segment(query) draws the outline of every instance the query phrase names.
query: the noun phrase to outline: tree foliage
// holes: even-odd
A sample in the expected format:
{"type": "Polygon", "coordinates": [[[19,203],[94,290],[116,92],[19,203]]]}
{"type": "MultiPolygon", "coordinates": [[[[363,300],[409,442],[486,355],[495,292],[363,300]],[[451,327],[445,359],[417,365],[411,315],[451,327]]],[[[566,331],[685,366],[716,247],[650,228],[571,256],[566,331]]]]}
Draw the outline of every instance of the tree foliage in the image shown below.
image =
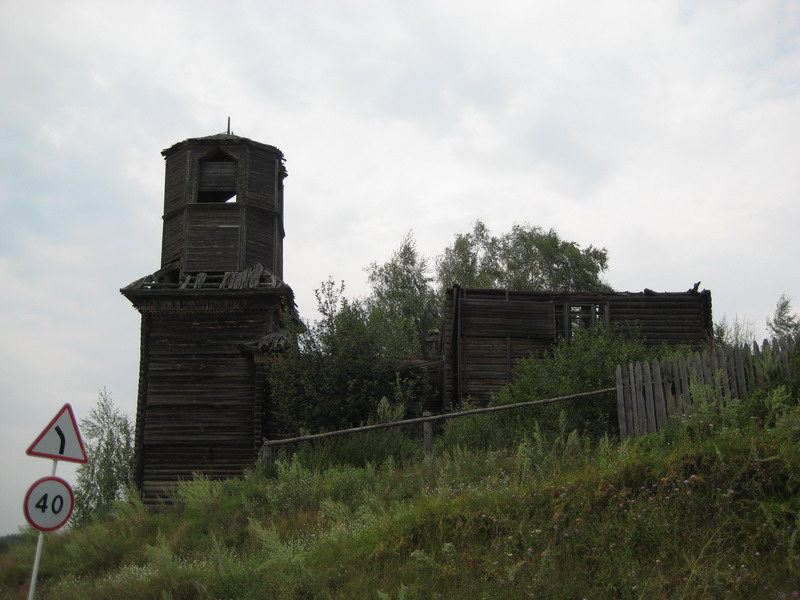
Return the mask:
{"type": "Polygon", "coordinates": [[[128,416],[121,412],[115,405],[109,392],[104,388],[99,393],[97,404],[90,412],[88,417],[81,420],[80,425],[89,460],[80,466],[77,472],[76,503],[73,521],[76,525],[84,524],[95,518],[103,518],[112,512],[115,501],[123,500],[132,480],[134,452],[133,447],[133,428],[128,416]]]}
{"type": "MultiPolygon", "coordinates": [[[[502,404],[554,397],[616,386],[616,365],[653,359],[660,351],[645,345],[637,331],[625,328],[610,327],[600,323],[591,327],[578,329],[568,342],[563,341],[542,357],[533,356],[520,360],[517,364],[513,381],[499,392],[494,402],[502,404]]],[[[616,394],[607,395],[580,399],[543,407],[541,413],[550,423],[555,422],[559,410],[565,410],[568,416],[568,428],[596,435],[617,433],[616,412],[616,394]]]]}
{"type": "Polygon", "coordinates": [[[381,399],[385,397],[396,403],[401,402],[409,408],[423,399],[424,378],[422,373],[407,372],[402,361],[412,355],[416,345],[416,333],[410,320],[394,321],[386,317],[386,313],[363,300],[348,300],[343,296],[344,285],[328,280],[316,292],[321,319],[295,333],[299,342],[283,353],[271,356],[267,364],[267,376],[274,408],[281,414],[292,434],[308,431],[315,432],[357,426],[376,414],[381,399]]]}
{"type": "Polygon", "coordinates": [[[432,279],[427,259],[418,252],[413,235],[408,233],[389,261],[383,264],[371,263],[367,270],[371,293],[366,302],[374,320],[391,326],[396,333],[409,332],[414,336],[414,340],[403,340],[406,346],[417,346],[415,354],[422,354],[426,334],[428,330],[438,327],[441,316],[441,303],[431,286],[432,279]]]}
{"type": "Polygon", "coordinates": [[[800,334],[800,321],[797,315],[792,313],[791,308],[791,298],[782,293],[780,298],[776,304],[776,308],[772,319],[767,318],[767,327],[775,336],[779,337],[800,334]]]}
{"type": "Polygon", "coordinates": [[[608,266],[607,250],[590,245],[583,249],[577,243],[564,240],[552,229],[546,231],[538,227],[525,224],[515,224],[510,231],[499,236],[493,236],[483,222],[477,220],[471,232],[457,235],[453,244],[446,249],[437,264],[437,279],[441,290],[456,284],[465,287],[510,289],[520,291],[612,291],[602,277],[608,266]]]}
{"type": "Polygon", "coordinates": [[[751,344],[756,338],[754,322],[739,318],[737,314],[732,323],[728,321],[727,315],[723,315],[723,319],[713,324],[713,340],[714,344],[719,346],[738,347],[751,344]]]}
{"type": "Polygon", "coordinates": [[[271,396],[275,409],[285,417],[292,432],[329,430],[357,425],[375,416],[380,400],[385,397],[414,411],[426,397],[429,381],[424,372],[409,370],[404,364],[410,358],[426,355],[425,339],[428,330],[441,326],[443,300],[441,292],[453,283],[471,287],[500,287],[518,290],[600,291],[610,289],[600,277],[607,267],[607,251],[590,246],[582,250],[576,243],[562,240],[555,231],[517,224],[511,231],[500,236],[492,236],[484,224],[479,220],[470,233],[459,235],[435,265],[439,289],[434,289],[431,264],[419,251],[412,233],[407,234],[389,260],[383,263],[373,262],[366,269],[371,292],[364,298],[346,299],[343,285],[328,279],[316,292],[320,319],[296,333],[298,344],[283,354],[270,357],[267,368],[271,396]]]}

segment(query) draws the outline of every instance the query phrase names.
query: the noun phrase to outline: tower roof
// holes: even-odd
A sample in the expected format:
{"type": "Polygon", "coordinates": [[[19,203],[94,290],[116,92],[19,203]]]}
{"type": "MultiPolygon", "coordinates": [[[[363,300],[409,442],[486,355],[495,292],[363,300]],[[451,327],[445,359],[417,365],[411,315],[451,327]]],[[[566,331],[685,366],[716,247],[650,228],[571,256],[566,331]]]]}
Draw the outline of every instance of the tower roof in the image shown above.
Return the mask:
{"type": "Polygon", "coordinates": [[[213,143],[222,145],[245,144],[253,146],[278,154],[283,161],[283,154],[279,149],[271,145],[261,143],[242,136],[235,135],[230,133],[223,132],[217,134],[196,138],[189,138],[177,143],[161,152],[165,158],[180,149],[192,145],[197,145],[201,146],[213,143]]]}

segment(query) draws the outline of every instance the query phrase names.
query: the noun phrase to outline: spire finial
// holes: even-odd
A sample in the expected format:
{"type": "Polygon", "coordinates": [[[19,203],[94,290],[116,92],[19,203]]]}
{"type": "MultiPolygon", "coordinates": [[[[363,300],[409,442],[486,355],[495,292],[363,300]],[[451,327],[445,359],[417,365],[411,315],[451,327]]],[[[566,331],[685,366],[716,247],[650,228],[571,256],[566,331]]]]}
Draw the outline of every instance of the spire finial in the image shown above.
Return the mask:
{"type": "Polygon", "coordinates": [[[230,116],[228,116],[227,125],[227,134],[230,135],[231,133],[230,116]]]}

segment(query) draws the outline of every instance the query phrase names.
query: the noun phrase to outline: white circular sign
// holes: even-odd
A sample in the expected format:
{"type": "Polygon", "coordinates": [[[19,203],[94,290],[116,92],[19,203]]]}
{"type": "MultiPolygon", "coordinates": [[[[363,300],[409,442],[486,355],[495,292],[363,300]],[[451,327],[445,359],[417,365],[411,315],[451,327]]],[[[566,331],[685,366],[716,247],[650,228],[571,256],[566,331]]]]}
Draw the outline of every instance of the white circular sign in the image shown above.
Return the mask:
{"type": "Polygon", "coordinates": [[[65,480],[57,477],[45,477],[35,482],[28,491],[25,498],[24,509],[26,519],[33,527],[41,531],[53,531],[60,528],[66,524],[72,514],[74,506],[74,496],[72,488],[65,480]]]}

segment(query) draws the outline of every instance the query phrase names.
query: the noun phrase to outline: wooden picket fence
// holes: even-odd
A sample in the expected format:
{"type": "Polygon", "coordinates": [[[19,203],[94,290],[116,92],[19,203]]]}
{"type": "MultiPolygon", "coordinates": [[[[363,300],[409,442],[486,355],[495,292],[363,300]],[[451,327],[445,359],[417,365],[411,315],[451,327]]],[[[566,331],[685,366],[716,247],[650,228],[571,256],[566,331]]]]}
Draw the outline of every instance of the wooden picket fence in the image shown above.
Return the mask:
{"type": "Polygon", "coordinates": [[[701,389],[722,405],[731,398],[745,399],[765,383],[765,376],[772,370],[789,371],[789,356],[800,338],[787,337],[763,342],[760,348],[755,341],[752,346],[711,349],[685,356],[657,361],[636,363],[616,367],[616,381],[618,416],[621,437],[634,437],[656,432],[663,428],[671,417],[689,414],[695,405],[694,391],[701,389]]]}

